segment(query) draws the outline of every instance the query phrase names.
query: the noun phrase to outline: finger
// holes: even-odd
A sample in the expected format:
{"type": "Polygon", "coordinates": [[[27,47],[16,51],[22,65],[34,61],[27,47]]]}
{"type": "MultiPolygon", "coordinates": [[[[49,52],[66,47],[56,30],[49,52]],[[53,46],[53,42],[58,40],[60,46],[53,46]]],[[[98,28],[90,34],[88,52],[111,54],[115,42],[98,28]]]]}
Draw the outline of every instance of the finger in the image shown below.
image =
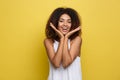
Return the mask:
{"type": "Polygon", "coordinates": [[[77,27],[77,28],[69,32],[71,34],[72,34],[80,30],[80,27],[77,27]]]}
{"type": "Polygon", "coordinates": [[[56,32],[60,33],[60,31],[56,29],[56,28],[51,22],[50,25],[56,32]]]}
{"type": "Polygon", "coordinates": [[[80,30],[80,27],[79,27],[75,30],[78,31],[80,30]]]}
{"type": "Polygon", "coordinates": [[[52,23],[50,23],[50,26],[53,28],[54,27],[52,23]]]}
{"type": "Polygon", "coordinates": [[[80,30],[80,27],[75,28],[77,29],[72,30],[72,32],[75,32],[80,30]]]}
{"type": "Polygon", "coordinates": [[[55,30],[56,30],[55,26],[51,23],[50,22],[50,26],[55,30]]]}
{"type": "Polygon", "coordinates": [[[79,30],[81,29],[81,26],[80,26],[75,29],[79,30]]]}
{"type": "Polygon", "coordinates": [[[81,27],[80,26],[78,27],[75,29],[74,28],[75,32],[81,30],[81,27]]]}

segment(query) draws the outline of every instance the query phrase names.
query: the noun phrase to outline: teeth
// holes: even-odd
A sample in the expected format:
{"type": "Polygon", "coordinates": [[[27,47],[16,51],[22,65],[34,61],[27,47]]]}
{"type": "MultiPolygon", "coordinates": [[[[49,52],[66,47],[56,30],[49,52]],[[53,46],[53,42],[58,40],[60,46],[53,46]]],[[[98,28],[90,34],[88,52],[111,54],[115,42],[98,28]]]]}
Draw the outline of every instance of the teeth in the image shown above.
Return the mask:
{"type": "Polygon", "coordinates": [[[66,32],[67,30],[68,29],[64,29],[62,30],[66,32]]]}
{"type": "Polygon", "coordinates": [[[66,29],[68,28],[64,28],[62,29],[66,29]]]}
{"type": "Polygon", "coordinates": [[[64,27],[66,26],[62,27],[63,32],[66,32],[68,29],[68,27],[64,27]]]}
{"type": "Polygon", "coordinates": [[[63,31],[67,31],[67,29],[63,29],[63,31]]]}
{"type": "Polygon", "coordinates": [[[63,29],[68,29],[65,27],[63,27],[63,29]]]}

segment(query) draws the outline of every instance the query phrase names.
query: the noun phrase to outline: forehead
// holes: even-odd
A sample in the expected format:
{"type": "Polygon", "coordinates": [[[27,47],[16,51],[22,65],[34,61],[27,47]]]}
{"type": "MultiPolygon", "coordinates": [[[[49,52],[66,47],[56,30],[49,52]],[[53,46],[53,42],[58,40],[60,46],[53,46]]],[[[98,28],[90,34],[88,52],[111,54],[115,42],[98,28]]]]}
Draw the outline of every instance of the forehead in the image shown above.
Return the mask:
{"type": "Polygon", "coordinates": [[[67,14],[62,14],[60,17],[60,19],[71,19],[71,17],[67,14]]]}

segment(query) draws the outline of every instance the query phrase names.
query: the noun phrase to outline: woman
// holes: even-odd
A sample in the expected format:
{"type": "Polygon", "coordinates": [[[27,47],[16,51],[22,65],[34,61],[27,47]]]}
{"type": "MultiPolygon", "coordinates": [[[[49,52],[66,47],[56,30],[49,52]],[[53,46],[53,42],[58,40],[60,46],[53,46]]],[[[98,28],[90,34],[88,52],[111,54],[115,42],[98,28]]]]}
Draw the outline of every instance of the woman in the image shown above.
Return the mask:
{"type": "Polygon", "coordinates": [[[70,8],[62,8],[62,7],[54,10],[49,19],[46,26],[46,37],[47,37],[44,41],[44,43],[49,60],[50,68],[48,79],[49,80],[82,80],[81,70],[80,57],[81,40],[82,40],[80,35],[81,31],[81,25],[78,14],[74,9],[70,8]]]}

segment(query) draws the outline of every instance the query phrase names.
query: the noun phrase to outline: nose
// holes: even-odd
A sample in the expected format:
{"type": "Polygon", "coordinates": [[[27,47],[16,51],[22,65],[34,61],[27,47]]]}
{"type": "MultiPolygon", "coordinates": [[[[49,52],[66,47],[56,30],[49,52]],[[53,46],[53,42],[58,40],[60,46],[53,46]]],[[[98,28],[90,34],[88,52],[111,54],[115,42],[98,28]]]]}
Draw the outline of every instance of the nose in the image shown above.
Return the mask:
{"type": "Polygon", "coordinates": [[[68,25],[68,23],[66,22],[64,22],[64,26],[68,25]]]}

